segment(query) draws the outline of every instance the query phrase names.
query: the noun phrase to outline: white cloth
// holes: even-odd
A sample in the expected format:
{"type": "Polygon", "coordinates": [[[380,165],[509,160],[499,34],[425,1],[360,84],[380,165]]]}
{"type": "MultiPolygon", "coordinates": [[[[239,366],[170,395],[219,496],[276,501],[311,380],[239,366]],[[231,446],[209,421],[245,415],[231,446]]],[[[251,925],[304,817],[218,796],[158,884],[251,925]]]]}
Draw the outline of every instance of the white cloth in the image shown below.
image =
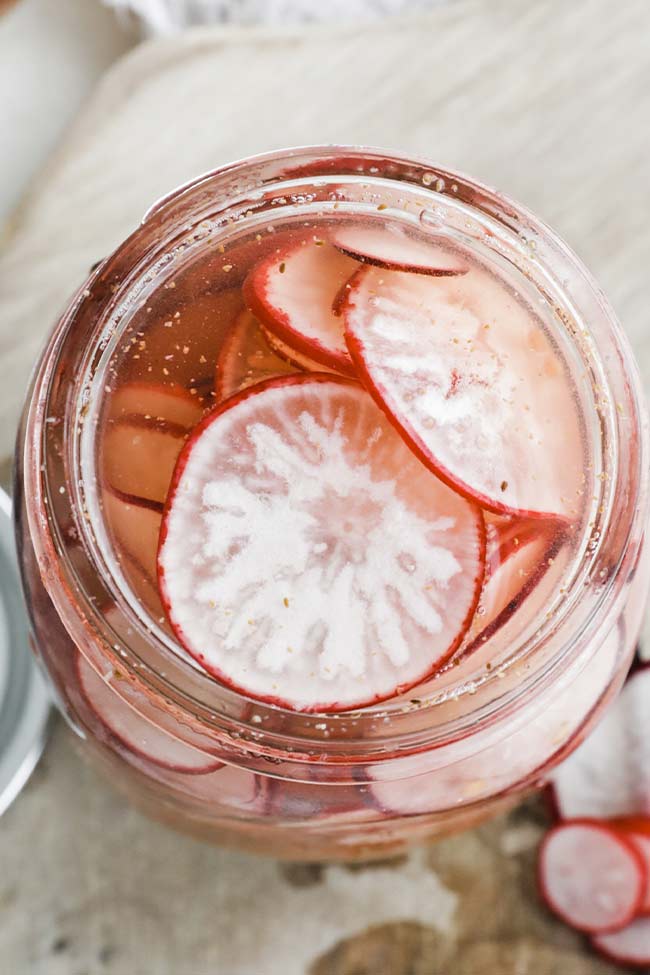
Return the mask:
{"type": "Polygon", "coordinates": [[[286,23],[358,20],[405,12],[415,13],[429,9],[445,0],[104,0],[107,4],[120,11],[131,11],[139,17],[146,32],[154,34],[169,34],[193,25],[230,23],[245,24],[263,23],[272,25],[286,23]]]}

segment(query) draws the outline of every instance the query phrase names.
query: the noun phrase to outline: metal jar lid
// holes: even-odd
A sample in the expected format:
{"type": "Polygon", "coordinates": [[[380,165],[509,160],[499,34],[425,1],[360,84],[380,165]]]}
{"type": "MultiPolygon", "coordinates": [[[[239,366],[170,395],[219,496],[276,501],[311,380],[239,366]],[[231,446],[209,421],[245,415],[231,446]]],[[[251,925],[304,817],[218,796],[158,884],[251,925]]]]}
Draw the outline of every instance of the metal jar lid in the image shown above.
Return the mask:
{"type": "Polygon", "coordinates": [[[46,740],[50,703],[45,683],[29,647],[27,619],[19,579],[11,514],[11,502],[7,494],[0,488],[0,815],[5,811],[27,782],[41,755],[46,740]]]}

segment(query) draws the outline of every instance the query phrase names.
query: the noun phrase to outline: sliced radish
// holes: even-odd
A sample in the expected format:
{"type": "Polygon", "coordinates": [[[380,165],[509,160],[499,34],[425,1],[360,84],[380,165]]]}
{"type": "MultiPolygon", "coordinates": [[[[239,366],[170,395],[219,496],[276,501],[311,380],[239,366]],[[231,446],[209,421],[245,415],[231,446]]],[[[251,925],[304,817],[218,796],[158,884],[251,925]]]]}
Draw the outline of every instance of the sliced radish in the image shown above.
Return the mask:
{"type": "Polygon", "coordinates": [[[446,482],[491,511],[531,516],[576,516],[585,483],[580,418],[565,368],[534,314],[505,284],[483,269],[474,268],[463,276],[437,278],[367,268],[357,272],[344,312],[347,344],[364,383],[421,460],[446,482]]]}
{"type": "Polygon", "coordinates": [[[592,816],[605,819],[650,814],[650,669],[640,669],[632,675],[593,732],[555,771],[552,778],[555,804],[560,817],[592,816]]]}
{"type": "Polygon", "coordinates": [[[466,653],[483,644],[512,617],[524,601],[534,592],[539,581],[551,565],[555,553],[562,539],[563,526],[553,523],[545,523],[534,520],[517,519],[500,525],[493,523],[487,525],[486,576],[476,614],[459,653],[466,653]]]}
{"type": "Polygon", "coordinates": [[[293,367],[294,372],[298,369],[302,371],[331,373],[335,375],[341,375],[327,366],[322,365],[300,352],[292,348],[275,335],[268,329],[263,326],[260,326],[265,339],[269,347],[287,364],[293,367]]]}
{"type": "Polygon", "coordinates": [[[603,956],[619,965],[642,968],[650,967],[650,917],[641,917],[634,920],[619,931],[595,935],[591,940],[593,947],[603,956]]]}
{"type": "Polygon", "coordinates": [[[153,423],[180,425],[189,430],[200,420],[203,410],[196,397],[183,387],[176,384],[164,385],[156,383],[130,382],[113,391],[109,401],[109,419],[119,419],[142,418],[153,423]]]}
{"type": "Polygon", "coordinates": [[[214,676],[244,693],[297,710],[332,711],[364,706],[401,692],[438,669],[461,642],[475,609],[484,572],[484,522],[479,510],[435,479],[416,460],[364,391],[350,380],[296,375],[257,385],[221,405],[198,426],[179,459],[164,518],[158,564],[160,592],[171,624],[183,646],[214,676]]]}
{"type": "Polygon", "coordinates": [[[453,250],[436,242],[419,239],[395,227],[384,226],[380,227],[353,225],[340,227],[331,237],[332,243],[346,255],[358,261],[387,269],[437,276],[451,276],[467,273],[468,264],[453,250]]]}
{"type": "Polygon", "coordinates": [[[227,811],[238,808],[250,811],[254,808],[260,816],[265,812],[267,784],[265,777],[243,768],[226,764],[219,764],[215,771],[193,777],[180,784],[185,796],[189,795],[215,809],[221,808],[227,811]]]}
{"type": "Polygon", "coordinates": [[[627,838],[615,832],[604,824],[589,820],[575,820],[556,826],[546,835],[539,852],[539,882],[542,895],[550,909],[568,924],[578,930],[591,933],[613,931],[625,926],[638,911],[643,900],[647,883],[646,863],[627,838]]]}
{"type": "Polygon", "coordinates": [[[332,303],[336,294],[359,265],[328,243],[317,244],[313,240],[286,248],[263,261],[252,270],[246,279],[243,289],[246,304],[264,326],[295,352],[341,373],[354,375],[355,371],[345,343],[342,320],[332,311],[332,303]]]}
{"type": "Polygon", "coordinates": [[[155,503],[147,504],[140,499],[106,490],[103,495],[102,502],[105,519],[115,539],[119,550],[125,552],[147,578],[155,584],[157,576],[156,563],[156,556],[162,518],[162,507],[155,503]]]}
{"type": "Polygon", "coordinates": [[[377,817],[377,811],[372,808],[367,801],[368,787],[361,785],[333,785],[329,783],[305,782],[275,779],[269,779],[265,799],[265,811],[267,815],[290,821],[315,819],[331,821],[340,820],[345,822],[370,820],[377,817]]]}
{"type": "MultiPolygon", "coordinates": [[[[101,677],[82,655],[77,655],[77,667],[80,686],[91,709],[115,737],[127,748],[157,765],[185,773],[206,773],[220,768],[222,763],[163,731],[148,720],[124,699],[130,695],[136,700],[138,693],[126,678],[121,682],[119,694],[101,677]]],[[[111,672],[111,679],[116,680],[115,672],[111,672]]]]}
{"type": "Polygon", "coordinates": [[[272,351],[257,321],[250,311],[244,309],[237,316],[223,346],[217,362],[215,381],[215,398],[217,403],[237,392],[266,379],[295,372],[295,367],[272,351]]]}
{"type": "Polygon", "coordinates": [[[162,427],[133,418],[111,422],[102,443],[102,460],[105,479],[113,490],[146,501],[164,503],[166,498],[175,464],[186,437],[186,429],[170,423],[162,427]]]}
{"type": "Polygon", "coordinates": [[[639,817],[632,817],[619,820],[614,820],[611,824],[613,828],[624,834],[637,849],[644,861],[648,875],[649,881],[646,887],[643,901],[640,907],[640,913],[650,915],[650,819],[639,817]]]}

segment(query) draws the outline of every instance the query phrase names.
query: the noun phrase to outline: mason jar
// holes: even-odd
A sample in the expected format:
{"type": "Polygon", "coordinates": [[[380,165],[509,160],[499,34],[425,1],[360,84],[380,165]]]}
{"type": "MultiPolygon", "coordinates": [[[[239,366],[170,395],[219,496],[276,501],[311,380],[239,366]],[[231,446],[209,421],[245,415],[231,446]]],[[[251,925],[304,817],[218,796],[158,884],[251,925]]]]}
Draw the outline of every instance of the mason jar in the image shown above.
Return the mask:
{"type": "MultiPolygon", "coordinates": [[[[625,677],[633,654],[648,586],[648,431],[640,383],[630,348],[605,297],[572,251],[526,209],[474,180],[424,161],[366,148],[338,146],[292,149],[250,158],[217,169],[176,190],[150,209],[132,235],[88,275],[48,339],[33,377],[18,437],[15,490],[16,530],[34,648],[79,748],[110,781],[149,816],[206,840],[287,858],[311,860],[382,857],[411,843],[467,827],[509,805],[545,780],[553,766],[583,739],[625,677]],[[222,268],[232,245],[272,223],[379,211],[423,233],[443,234],[484,261],[514,270],[570,346],[581,375],[594,479],[589,518],[563,569],[561,594],[551,584],[540,590],[526,627],[504,627],[499,641],[488,641],[404,695],[355,711],[307,714],[247,696],[212,678],[180,649],[165,622],[157,591],[127,571],[110,542],[101,505],[96,442],[113,354],[121,341],[147,342],[146,308],[173,289],[175,302],[218,299],[221,285],[194,270],[216,253],[222,268]]],[[[239,286],[235,259],[227,286],[239,286]]],[[[136,511],[135,532],[146,516],[136,511]]]]}

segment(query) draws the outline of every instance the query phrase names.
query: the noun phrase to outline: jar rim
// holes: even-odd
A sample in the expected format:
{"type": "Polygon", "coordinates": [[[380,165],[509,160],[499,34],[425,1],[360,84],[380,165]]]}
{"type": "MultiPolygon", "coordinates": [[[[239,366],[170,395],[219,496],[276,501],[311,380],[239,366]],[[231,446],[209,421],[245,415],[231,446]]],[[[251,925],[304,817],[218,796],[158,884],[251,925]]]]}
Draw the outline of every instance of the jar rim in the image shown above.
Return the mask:
{"type": "MultiPolygon", "coordinates": [[[[348,727],[353,723],[367,747],[367,728],[374,726],[377,741],[395,740],[404,748],[435,744],[471,734],[517,710],[531,693],[557,678],[586,644],[599,645],[603,624],[624,597],[624,582],[633,573],[648,506],[648,431],[639,376],[629,345],[607,300],[575,254],[554,232],[524,207],[470,177],[438,167],[426,160],[374,148],[341,145],[301,147],[250,156],[203,174],[172,191],[148,209],[139,227],[91,274],[66,310],[43,352],[27,414],[22,451],[30,530],[43,580],[60,615],[80,648],[87,644],[89,625],[106,653],[162,697],[212,727],[237,727],[259,734],[260,723],[253,725],[237,705],[249,700],[256,715],[276,717],[282,708],[247,699],[180,660],[171,682],[151,660],[139,668],[137,659],[118,657],[102,614],[75,582],[78,577],[61,542],[61,528],[53,501],[52,462],[44,437],[54,371],[72,330],[83,320],[97,344],[102,329],[101,300],[95,285],[103,274],[107,285],[129,286],[142,268],[137,262],[128,268],[129,257],[140,254],[142,234],[155,233],[157,244],[148,253],[148,261],[161,258],[171,238],[186,221],[191,203],[197,212],[189,223],[195,227],[202,205],[210,206],[220,181],[240,197],[299,178],[322,179],[329,176],[363,177],[365,181],[393,180],[417,188],[420,195],[441,194],[459,200],[518,235],[533,235],[577,280],[575,291],[590,303],[613,350],[608,366],[617,372],[628,391],[627,418],[633,422],[636,451],[627,470],[622,470],[620,449],[631,436],[611,401],[601,420],[609,426],[612,480],[617,486],[625,476],[629,496],[620,520],[613,526],[616,491],[610,489],[605,531],[580,577],[580,585],[608,570],[587,613],[580,597],[559,617],[552,635],[556,648],[544,668],[532,668],[502,694],[494,690],[497,673],[477,673],[475,685],[463,676],[460,689],[452,683],[447,699],[470,693],[474,707],[432,729],[426,723],[427,710],[439,703],[433,700],[395,706],[390,700],[372,709],[321,715],[289,713],[301,727],[301,734],[265,733],[281,751],[295,751],[296,741],[316,743],[323,752],[333,751],[343,740],[336,730],[346,726],[345,747],[352,750],[348,727]],[[615,544],[604,563],[602,554],[615,526],[615,544]],[[480,692],[489,682],[494,697],[483,701],[480,692]],[[326,729],[315,727],[325,721],[326,729]]],[[[73,439],[74,423],[71,413],[64,424],[68,446],[73,439]]],[[[224,206],[230,205],[225,189],[221,187],[224,206]]],[[[87,361],[94,350],[85,348],[87,361]]]]}

